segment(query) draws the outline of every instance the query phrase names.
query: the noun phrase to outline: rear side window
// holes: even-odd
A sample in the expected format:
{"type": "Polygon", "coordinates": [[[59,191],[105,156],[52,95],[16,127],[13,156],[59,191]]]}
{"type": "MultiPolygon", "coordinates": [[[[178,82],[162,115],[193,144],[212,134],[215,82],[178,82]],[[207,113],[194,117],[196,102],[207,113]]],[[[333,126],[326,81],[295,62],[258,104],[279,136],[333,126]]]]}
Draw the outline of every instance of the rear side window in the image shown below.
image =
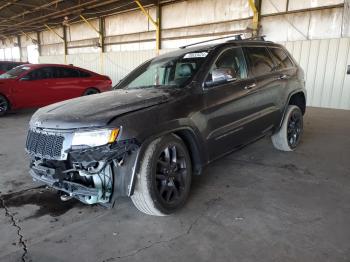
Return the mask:
{"type": "Polygon", "coordinates": [[[80,77],[85,78],[85,77],[89,77],[92,75],[90,73],[80,70],[78,70],[80,77]]]}
{"type": "Polygon", "coordinates": [[[59,67],[55,67],[54,70],[54,77],[57,78],[74,78],[79,77],[79,71],[71,68],[59,67]]]}
{"type": "Polygon", "coordinates": [[[269,48],[270,52],[271,50],[272,57],[276,65],[276,70],[280,70],[285,68],[289,68],[294,66],[293,62],[291,60],[287,54],[283,49],[279,48],[269,48]]]}
{"type": "Polygon", "coordinates": [[[250,68],[251,71],[254,76],[258,76],[273,72],[275,67],[275,66],[271,57],[268,51],[265,47],[248,47],[244,49],[247,51],[247,56],[250,68]]]}

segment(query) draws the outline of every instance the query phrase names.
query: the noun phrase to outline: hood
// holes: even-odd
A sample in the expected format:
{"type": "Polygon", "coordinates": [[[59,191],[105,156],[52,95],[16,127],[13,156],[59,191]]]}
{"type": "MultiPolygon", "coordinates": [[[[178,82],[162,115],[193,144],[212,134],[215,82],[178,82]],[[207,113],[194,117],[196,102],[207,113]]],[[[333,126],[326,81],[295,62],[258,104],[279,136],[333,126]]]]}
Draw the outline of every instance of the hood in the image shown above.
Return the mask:
{"type": "Polygon", "coordinates": [[[177,91],[171,90],[166,90],[152,88],[148,89],[120,90],[111,91],[100,94],[87,96],[68,100],[47,106],[40,109],[33,115],[30,124],[32,127],[36,127],[52,129],[70,129],[81,128],[102,127],[107,125],[113,119],[124,114],[163,103],[168,102],[177,91]]]}

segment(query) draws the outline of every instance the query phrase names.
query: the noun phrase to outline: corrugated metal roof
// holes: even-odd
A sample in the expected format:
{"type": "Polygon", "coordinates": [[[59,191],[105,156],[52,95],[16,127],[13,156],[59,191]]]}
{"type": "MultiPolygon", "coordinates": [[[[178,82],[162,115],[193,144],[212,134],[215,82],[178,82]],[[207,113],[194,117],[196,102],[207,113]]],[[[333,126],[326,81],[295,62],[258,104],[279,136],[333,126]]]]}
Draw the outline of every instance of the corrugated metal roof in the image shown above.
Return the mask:
{"type": "MultiPolygon", "coordinates": [[[[48,0],[9,0],[7,1],[0,1],[0,38],[21,34],[25,32],[41,31],[46,29],[44,24],[48,24],[50,26],[58,26],[63,24],[65,17],[67,17],[69,23],[81,21],[80,14],[87,18],[94,18],[122,12],[130,11],[138,8],[138,7],[134,0],[48,0]]],[[[156,0],[139,0],[143,5],[147,7],[160,3],[173,2],[178,0],[164,0],[160,1],[156,0]]]]}

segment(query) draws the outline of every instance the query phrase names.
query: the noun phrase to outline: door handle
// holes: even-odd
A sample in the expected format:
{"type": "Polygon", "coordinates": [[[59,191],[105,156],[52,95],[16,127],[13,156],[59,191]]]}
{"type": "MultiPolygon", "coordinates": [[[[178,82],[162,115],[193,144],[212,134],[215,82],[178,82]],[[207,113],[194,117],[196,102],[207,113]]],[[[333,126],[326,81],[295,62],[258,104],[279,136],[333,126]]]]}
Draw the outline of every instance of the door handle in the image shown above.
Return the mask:
{"type": "Polygon", "coordinates": [[[249,90],[257,86],[255,85],[257,84],[253,83],[244,87],[245,90],[249,90]]]}

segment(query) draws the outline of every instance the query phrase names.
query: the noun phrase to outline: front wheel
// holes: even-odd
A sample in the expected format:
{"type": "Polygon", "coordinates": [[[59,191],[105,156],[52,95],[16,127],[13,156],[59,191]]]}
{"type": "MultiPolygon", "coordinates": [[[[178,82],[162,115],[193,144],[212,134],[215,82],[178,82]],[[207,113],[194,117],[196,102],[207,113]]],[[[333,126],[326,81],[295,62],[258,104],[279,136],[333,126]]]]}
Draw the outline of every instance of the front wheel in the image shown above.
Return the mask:
{"type": "Polygon", "coordinates": [[[137,175],[134,193],[131,198],[136,208],[140,211],[147,214],[157,216],[162,216],[170,214],[182,207],[187,199],[190,189],[192,172],[191,159],[187,149],[185,145],[181,139],[175,135],[168,135],[157,139],[150,143],[145,152],[141,160],[139,173],[137,175]]]}
{"type": "Polygon", "coordinates": [[[8,100],[4,96],[0,95],[0,116],[4,115],[5,114],[9,111],[10,107],[10,104],[8,100]]]}
{"type": "Polygon", "coordinates": [[[98,90],[94,88],[90,88],[88,89],[84,92],[83,96],[86,96],[100,93],[99,90],[98,90]]]}
{"type": "Polygon", "coordinates": [[[272,136],[272,141],[275,148],[282,151],[294,151],[299,143],[303,132],[303,115],[301,109],[297,106],[293,105],[289,105],[286,113],[281,127],[279,131],[272,136]]]}

